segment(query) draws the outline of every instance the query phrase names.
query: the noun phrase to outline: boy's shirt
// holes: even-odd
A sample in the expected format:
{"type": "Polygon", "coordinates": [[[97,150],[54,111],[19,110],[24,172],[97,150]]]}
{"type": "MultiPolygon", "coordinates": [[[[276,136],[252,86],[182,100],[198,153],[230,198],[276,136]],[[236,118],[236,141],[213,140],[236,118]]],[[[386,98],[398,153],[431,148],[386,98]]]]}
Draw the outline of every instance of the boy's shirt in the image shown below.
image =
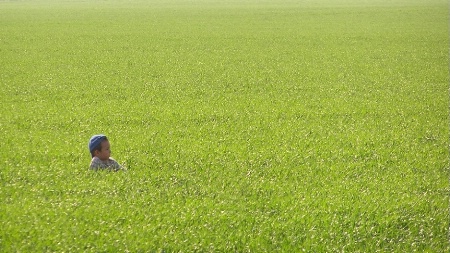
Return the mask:
{"type": "Polygon", "coordinates": [[[122,166],[116,162],[113,158],[110,157],[107,161],[103,161],[97,157],[93,157],[90,164],[90,168],[95,170],[100,169],[107,169],[117,171],[123,168],[122,167],[122,166]]]}

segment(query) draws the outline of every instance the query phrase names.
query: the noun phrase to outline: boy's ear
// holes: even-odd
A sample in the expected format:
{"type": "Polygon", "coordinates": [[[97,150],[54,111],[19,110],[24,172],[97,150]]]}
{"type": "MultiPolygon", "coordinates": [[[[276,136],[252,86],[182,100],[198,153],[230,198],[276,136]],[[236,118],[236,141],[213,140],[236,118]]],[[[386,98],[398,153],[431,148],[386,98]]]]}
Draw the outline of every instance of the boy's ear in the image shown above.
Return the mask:
{"type": "Polygon", "coordinates": [[[99,150],[94,150],[94,156],[96,156],[101,152],[99,150]]]}

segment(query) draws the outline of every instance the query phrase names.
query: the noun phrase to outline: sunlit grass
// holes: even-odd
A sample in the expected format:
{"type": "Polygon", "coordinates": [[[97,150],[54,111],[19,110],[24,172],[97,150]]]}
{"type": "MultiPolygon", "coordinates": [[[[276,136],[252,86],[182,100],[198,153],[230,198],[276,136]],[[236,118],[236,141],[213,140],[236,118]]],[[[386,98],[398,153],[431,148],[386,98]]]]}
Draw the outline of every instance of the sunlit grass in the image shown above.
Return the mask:
{"type": "Polygon", "coordinates": [[[367,4],[349,0],[305,1],[88,1],[0,1],[0,104],[2,108],[0,126],[0,179],[1,251],[132,251],[189,251],[377,252],[445,252],[449,250],[448,233],[448,138],[448,4],[444,1],[372,1],[367,4]],[[88,170],[90,158],[87,148],[89,137],[102,132],[110,139],[114,158],[129,169],[124,173],[93,172],[88,170]]]}

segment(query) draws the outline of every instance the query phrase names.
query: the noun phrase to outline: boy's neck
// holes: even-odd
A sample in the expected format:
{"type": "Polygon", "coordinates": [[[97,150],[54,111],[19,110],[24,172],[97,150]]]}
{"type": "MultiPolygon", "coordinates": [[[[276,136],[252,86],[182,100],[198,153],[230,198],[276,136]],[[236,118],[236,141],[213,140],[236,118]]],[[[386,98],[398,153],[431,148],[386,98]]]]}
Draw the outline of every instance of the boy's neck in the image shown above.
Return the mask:
{"type": "Polygon", "coordinates": [[[97,156],[93,156],[104,162],[106,162],[110,159],[109,158],[105,160],[104,160],[97,156]]]}

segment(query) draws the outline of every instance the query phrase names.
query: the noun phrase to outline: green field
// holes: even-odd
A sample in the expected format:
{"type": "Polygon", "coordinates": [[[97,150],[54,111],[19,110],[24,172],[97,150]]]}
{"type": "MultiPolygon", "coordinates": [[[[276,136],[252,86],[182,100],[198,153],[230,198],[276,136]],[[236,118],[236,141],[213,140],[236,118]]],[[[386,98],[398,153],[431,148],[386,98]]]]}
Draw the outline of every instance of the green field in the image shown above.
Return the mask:
{"type": "Polygon", "coordinates": [[[449,252],[449,2],[442,0],[242,0],[172,0],[11,1],[0,0],[0,252],[445,252],[449,252]],[[87,146],[90,136],[105,133],[110,140],[114,158],[129,169],[125,172],[92,171],[88,169],[91,158],[87,146]]]}

